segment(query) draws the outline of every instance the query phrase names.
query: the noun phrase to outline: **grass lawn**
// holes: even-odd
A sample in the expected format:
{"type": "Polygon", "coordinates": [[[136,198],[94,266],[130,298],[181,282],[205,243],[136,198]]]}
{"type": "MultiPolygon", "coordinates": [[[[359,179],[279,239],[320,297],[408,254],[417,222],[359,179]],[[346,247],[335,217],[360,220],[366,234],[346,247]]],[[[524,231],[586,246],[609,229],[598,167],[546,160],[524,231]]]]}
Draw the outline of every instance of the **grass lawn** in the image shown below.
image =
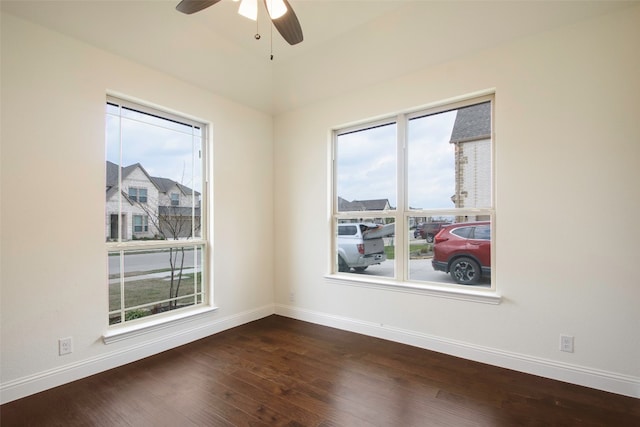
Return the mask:
{"type": "MultiPolygon", "coordinates": [[[[433,255],[433,244],[425,243],[420,244],[416,243],[410,245],[409,249],[411,258],[419,257],[417,255],[424,256],[433,255]]],[[[386,247],[384,249],[388,260],[395,259],[395,246],[391,245],[386,247]]]]}
{"type": "MultiPolygon", "coordinates": [[[[133,307],[145,304],[151,304],[157,301],[164,300],[170,298],[169,292],[171,281],[167,278],[142,278],[139,280],[133,280],[125,282],[125,307],[133,307]]],[[[113,283],[109,285],[109,310],[112,311],[120,309],[120,300],[121,294],[120,283],[113,283]]],[[[187,274],[182,276],[178,296],[186,296],[194,294],[194,274],[187,274]]],[[[190,300],[186,298],[182,301],[178,301],[179,304],[185,304],[190,300]]],[[[142,310],[151,310],[155,306],[150,306],[142,310]]],[[[177,279],[173,281],[177,286],[177,279]]],[[[194,297],[190,297],[192,303],[194,297]]]]}

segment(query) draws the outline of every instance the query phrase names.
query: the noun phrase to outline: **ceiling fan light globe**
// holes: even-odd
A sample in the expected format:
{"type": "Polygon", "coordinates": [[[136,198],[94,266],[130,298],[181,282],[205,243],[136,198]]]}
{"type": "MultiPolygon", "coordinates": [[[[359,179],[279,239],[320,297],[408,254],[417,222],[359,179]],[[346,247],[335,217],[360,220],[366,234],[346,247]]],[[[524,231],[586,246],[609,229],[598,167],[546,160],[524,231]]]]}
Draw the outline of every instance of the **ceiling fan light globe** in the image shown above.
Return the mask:
{"type": "Polygon", "coordinates": [[[238,13],[243,16],[252,20],[257,21],[257,0],[241,0],[240,7],[239,5],[238,13]]]}
{"type": "Polygon", "coordinates": [[[287,7],[283,0],[267,0],[265,1],[267,8],[268,12],[271,19],[276,19],[284,15],[287,11],[287,7]]]}

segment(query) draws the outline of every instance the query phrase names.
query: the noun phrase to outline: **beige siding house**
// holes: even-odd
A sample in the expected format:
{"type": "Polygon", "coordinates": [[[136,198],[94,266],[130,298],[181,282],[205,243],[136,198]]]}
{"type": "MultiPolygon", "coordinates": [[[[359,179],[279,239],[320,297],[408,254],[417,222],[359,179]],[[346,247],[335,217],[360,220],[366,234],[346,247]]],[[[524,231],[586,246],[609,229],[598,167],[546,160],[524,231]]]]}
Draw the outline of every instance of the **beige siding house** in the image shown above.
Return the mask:
{"type": "Polygon", "coordinates": [[[122,240],[147,239],[151,238],[170,239],[188,238],[200,232],[200,193],[167,178],[150,176],[142,165],[138,163],[121,168],[122,188],[118,192],[118,165],[107,161],[106,166],[106,195],[105,234],[107,240],[117,240],[119,228],[122,240]],[[120,222],[117,218],[120,211],[120,222]]]}

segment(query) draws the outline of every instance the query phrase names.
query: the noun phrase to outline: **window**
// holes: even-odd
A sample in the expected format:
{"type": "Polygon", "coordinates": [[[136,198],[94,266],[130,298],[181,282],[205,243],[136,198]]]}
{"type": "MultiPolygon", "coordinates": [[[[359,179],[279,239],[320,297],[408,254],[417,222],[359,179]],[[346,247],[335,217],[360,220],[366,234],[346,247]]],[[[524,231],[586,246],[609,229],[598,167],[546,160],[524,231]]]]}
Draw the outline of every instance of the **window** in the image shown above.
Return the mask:
{"type": "Polygon", "coordinates": [[[133,221],[134,233],[137,233],[148,232],[148,217],[143,215],[133,215],[133,221]]]}
{"type": "Polygon", "coordinates": [[[179,193],[171,193],[171,205],[174,206],[179,206],[179,193]]]}
{"type": "Polygon", "coordinates": [[[129,190],[129,197],[132,201],[142,203],[147,203],[147,190],[146,188],[142,188],[130,187],[129,190]]]}
{"type": "Polygon", "coordinates": [[[332,246],[333,274],[347,274],[343,278],[391,283],[411,283],[411,287],[432,285],[466,289],[492,288],[491,275],[491,227],[494,217],[493,190],[492,95],[401,115],[362,125],[333,131],[333,200],[334,242],[332,246]]]}
{"type": "Polygon", "coordinates": [[[106,252],[108,257],[109,325],[116,325],[180,309],[187,309],[207,303],[206,268],[207,237],[206,204],[205,155],[206,125],[189,119],[109,96],[106,103],[106,174],[105,219],[106,252]],[[182,205],[174,203],[178,192],[182,193],[182,205]]]}

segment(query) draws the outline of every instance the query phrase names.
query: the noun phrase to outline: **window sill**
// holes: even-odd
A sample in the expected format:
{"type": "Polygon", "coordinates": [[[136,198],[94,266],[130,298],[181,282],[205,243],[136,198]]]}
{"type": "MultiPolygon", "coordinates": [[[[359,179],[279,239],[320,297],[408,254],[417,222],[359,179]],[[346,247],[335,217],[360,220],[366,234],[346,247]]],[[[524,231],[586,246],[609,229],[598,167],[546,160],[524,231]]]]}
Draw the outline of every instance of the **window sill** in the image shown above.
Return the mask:
{"type": "Polygon", "coordinates": [[[165,315],[158,315],[148,320],[133,321],[124,325],[118,325],[110,328],[102,337],[104,344],[110,344],[121,341],[142,336],[195,319],[217,310],[216,306],[205,306],[192,309],[186,309],[177,313],[168,313],[165,315]]]}
{"type": "Polygon", "coordinates": [[[446,286],[430,283],[419,284],[411,282],[403,282],[381,278],[373,278],[369,275],[366,279],[361,277],[350,277],[346,274],[331,274],[323,276],[328,282],[342,284],[352,286],[359,286],[368,288],[379,289],[445,298],[496,305],[500,304],[502,297],[494,290],[489,289],[485,290],[469,289],[452,285],[446,286]]]}

